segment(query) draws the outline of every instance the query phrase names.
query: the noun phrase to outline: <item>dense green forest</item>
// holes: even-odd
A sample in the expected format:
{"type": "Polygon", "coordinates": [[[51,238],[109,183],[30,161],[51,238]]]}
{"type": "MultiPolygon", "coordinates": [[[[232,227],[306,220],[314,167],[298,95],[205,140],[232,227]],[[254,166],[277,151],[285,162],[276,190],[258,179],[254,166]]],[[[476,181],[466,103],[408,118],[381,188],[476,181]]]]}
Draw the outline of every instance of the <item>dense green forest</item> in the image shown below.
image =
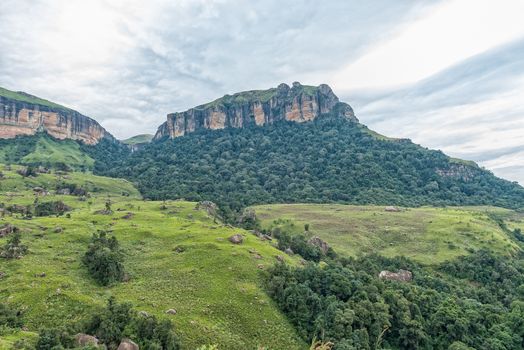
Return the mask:
{"type": "Polygon", "coordinates": [[[434,205],[495,205],[505,207],[524,207],[524,189],[516,184],[501,179],[471,163],[452,159],[441,152],[429,150],[414,144],[408,140],[391,140],[377,136],[360,124],[343,119],[326,116],[309,123],[278,122],[270,126],[239,129],[203,130],[173,140],[167,139],[154,142],[131,154],[119,145],[105,141],[95,147],[83,146],[95,161],[95,172],[102,175],[127,178],[135,182],[144,196],[153,199],[184,198],[190,200],[213,200],[226,210],[237,211],[249,205],[265,203],[290,203],[294,202],[376,204],[415,206],[427,204],[434,205]]]}
{"type": "Polygon", "coordinates": [[[373,255],[358,259],[335,258],[322,265],[311,262],[304,267],[292,267],[278,263],[272,270],[268,282],[269,293],[288,317],[305,340],[320,339],[325,342],[334,344],[333,350],[366,349],[482,349],[499,350],[520,349],[524,348],[524,262],[520,257],[512,260],[497,256],[486,250],[480,250],[469,256],[431,268],[421,265],[402,257],[391,259],[373,255]],[[406,282],[384,280],[377,278],[381,270],[396,271],[403,268],[413,272],[413,282],[406,282]]]}

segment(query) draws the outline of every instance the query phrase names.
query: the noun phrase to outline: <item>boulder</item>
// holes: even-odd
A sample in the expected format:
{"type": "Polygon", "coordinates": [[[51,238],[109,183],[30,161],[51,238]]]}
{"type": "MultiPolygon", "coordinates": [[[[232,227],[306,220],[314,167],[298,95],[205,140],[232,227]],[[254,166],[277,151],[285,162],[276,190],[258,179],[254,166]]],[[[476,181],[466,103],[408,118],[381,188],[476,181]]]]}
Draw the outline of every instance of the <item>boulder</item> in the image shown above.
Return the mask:
{"type": "Polygon", "coordinates": [[[0,228],[0,238],[9,235],[9,234],[17,232],[18,230],[15,226],[8,224],[7,224],[0,228]]]}
{"type": "Polygon", "coordinates": [[[91,345],[98,347],[99,340],[95,337],[87,334],[79,333],[75,335],[75,341],[77,345],[81,347],[85,347],[91,345]]]}
{"type": "Polygon", "coordinates": [[[174,315],[178,314],[177,313],[176,309],[170,309],[166,311],[166,314],[174,315]]]}
{"type": "Polygon", "coordinates": [[[213,217],[217,216],[218,211],[218,207],[214,202],[208,201],[200,201],[202,202],[198,202],[195,208],[195,209],[200,210],[204,210],[206,211],[208,215],[213,217]]]}
{"type": "Polygon", "coordinates": [[[284,262],[284,257],[280,255],[277,255],[276,257],[277,261],[282,262],[284,262]]]}
{"type": "Polygon", "coordinates": [[[403,282],[408,282],[412,280],[412,272],[405,270],[401,269],[397,272],[393,272],[385,270],[381,271],[379,275],[379,279],[391,280],[403,282]]]}
{"type": "Polygon", "coordinates": [[[289,248],[286,248],[284,252],[289,255],[294,255],[294,253],[292,249],[288,247],[289,248]]]}
{"type": "Polygon", "coordinates": [[[228,239],[231,243],[236,244],[242,244],[244,239],[242,235],[240,234],[236,234],[234,235],[229,237],[228,239]]]}
{"type": "Polygon", "coordinates": [[[316,236],[314,236],[308,240],[308,244],[319,247],[323,254],[327,254],[330,248],[327,242],[323,241],[320,237],[316,236]]]}
{"type": "Polygon", "coordinates": [[[56,228],[55,226],[54,232],[57,233],[61,233],[63,232],[63,228],[59,226],[57,226],[56,228]]]}
{"type": "Polygon", "coordinates": [[[118,350],[139,350],[139,346],[135,343],[129,339],[123,339],[117,349],[118,350]]]}
{"type": "Polygon", "coordinates": [[[393,206],[387,206],[386,208],[385,206],[385,211],[388,212],[398,212],[402,211],[398,208],[393,206]]]}

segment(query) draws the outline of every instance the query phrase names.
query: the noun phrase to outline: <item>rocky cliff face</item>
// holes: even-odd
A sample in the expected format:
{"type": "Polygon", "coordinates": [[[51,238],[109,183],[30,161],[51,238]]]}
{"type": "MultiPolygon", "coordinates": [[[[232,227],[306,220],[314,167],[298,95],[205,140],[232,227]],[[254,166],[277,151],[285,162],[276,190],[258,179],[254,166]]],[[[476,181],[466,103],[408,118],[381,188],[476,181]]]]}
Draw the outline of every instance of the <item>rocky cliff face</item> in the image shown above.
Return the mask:
{"type": "Polygon", "coordinates": [[[290,87],[285,84],[280,84],[276,89],[249,91],[226,96],[207,104],[196,107],[180,113],[169,114],[165,123],[160,126],[154,138],[156,140],[167,136],[173,138],[201,129],[221,129],[229,127],[240,128],[255,125],[259,126],[273,123],[280,120],[285,120],[297,122],[305,122],[313,120],[323,114],[333,113],[353,121],[358,121],[354,115],[352,108],[348,105],[340,102],[329,86],[323,84],[317,87],[309,86],[304,86],[296,82],[290,87]]]}
{"type": "Polygon", "coordinates": [[[50,135],[58,139],[69,139],[78,140],[88,144],[96,144],[101,139],[105,137],[115,139],[103,127],[94,120],[75,111],[62,107],[23,93],[13,93],[9,96],[4,96],[0,95],[0,138],[13,138],[19,135],[32,135],[38,132],[45,131],[50,135]],[[33,99],[35,103],[31,102],[33,99]]]}

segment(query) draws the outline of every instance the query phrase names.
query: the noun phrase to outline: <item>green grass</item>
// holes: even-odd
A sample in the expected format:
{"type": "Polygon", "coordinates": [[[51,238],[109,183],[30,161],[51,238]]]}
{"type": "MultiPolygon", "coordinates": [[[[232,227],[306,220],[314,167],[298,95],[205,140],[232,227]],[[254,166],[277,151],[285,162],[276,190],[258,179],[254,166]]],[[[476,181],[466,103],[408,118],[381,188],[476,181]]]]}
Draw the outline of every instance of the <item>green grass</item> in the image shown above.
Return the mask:
{"type": "Polygon", "coordinates": [[[2,140],[2,144],[0,147],[0,162],[5,163],[11,163],[31,165],[42,165],[52,167],[65,165],[71,169],[84,170],[89,170],[93,168],[95,161],[90,156],[83,152],[78,142],[70,139],[62,140],[57,140],[44,133],[40,133],[34,136],[26,136],[8,140],[2,140]]]}
{"type": "Polygon", "coordinates": [[[5,89],[0,87],[0,96],[4,97],[18,101],[33,104],[35,104],[48,107],[63,110],[70,110],[70,109],[58,104],[22,92],[17,92],[5,89]]]}
{"type": "Polygon", "coordinates": [[[520,250],[519,245],[510,238],[488,214],[498,213],[514,220],[513,225],[524,225],[523,217],[517,218],[514,211],[490,207],[456,207],[440,208],[426,207],[405,209],[400,212],[385,212],[384,207],[376,206],[328,205],[316,204],[277,204],[253,207],[264,228],[283,227],[293,233],[303,233],[305,223],[310,224],[310,235],[317,235],[328,242],[339,253],[354,256],[360,256],[372,253],[378,253],[390,257],[403,255],[425,264],[434,264],[467,254],[469,249],[489,248],[502,254],[513,255],[520,250]]]}
{"type": "Polygon", "coordinates": [[[40,138],[37,143],[35,151],[22,158],[21,164],[65,164],[73,168],[77,168],[92,169],[94,165],[94,160],[82,151],[79,144],[72,140],[65,140],[57,141],[45,136],[40,138]]]}
{"type": "Polygon", "coordinates": [[[140,134],[124,140],[121,140],[121,142],[127,145],[133,145],[151,142],[152,138],[153,140],[154,135],[146,134],[140,134]]]}
{"type": "MultiPolygon", "coordinates": [[[[203,344],[218,344],[220,349],[255,349],[259,344],[275,349],[302,349],[307,347],[299,339],[292,327],[264,291],[263,282],[265,271],[282,253],[246,231],[216,223],[203,211],[195,210],[195,203],[180,201],[156,202],[143,200],[127,181],[100,177],[79,173],[70,173],[65,180],[87,185],[96,190],[87,201],[81,202],[76,197],[51,195],[39,198],[39,201],[62,200],[74,209],[69,217],[45,217],[25,220],[18,216],[1,218],[2,223],[8,222],[22,229],[22,241],[29,246],[29,254],[16,261],[1,261],[0,270],[6,273],[0,284],[0,298],[25,310],[24,322],[31,332],[43,326],[51,326],[82,319],[96,306],[102,306],[111,294],[121,301],[130,301],[136,308],[161,317],[171,317],[185,349],[194,349],[203,344]],[[125,268],[131,277],[130,281],[107,288],[96,285],[80,262],[92,233],[99,229],[112,230],[120,242],[125,254],[125,268]],[[114,213],[110,215],[99,215],[94,212],[103,208],[107,199],[111,199],[114,213]],[[233,245],[226,238],[237,233],[245,234],[245,242],[241,245],[233,245]],[[179,312],[174,316],[166,315],[165,311],[173,307],[179,312]],[[258,252],[263,258],[257,261],[249,250],[258,252]],[[122,217],[131,211],[134,215],[130,220],[122,217]],[[129,197],[120,196],[121,191],[130,193],[129,197]],[[55,234],[54,229],[59,226],[64,230],[55,234]],[[47,277],[35,277],[44,271],[47,277]],[[184,252],[177,252],[177,247],[184,247],[184,252]],[[258,268],[257,264],[264,264],[264,269],[258,268]]],[[[4,167],[2,171],[6,177],[1,182],[0,202],[7,204],[31,204],[35,198],[31,188],[36,185],[50,187],[65,177],[54,174],[41,175],[33,179],[24,179],[4,167]]],[[[0,245],[4,245],[7,238],[1,238],[0,245]]],[[[285,256],[291,264],[297,261],[285,256]]],[[[10,340],[0,336],[5,344],[10,340]]]]}

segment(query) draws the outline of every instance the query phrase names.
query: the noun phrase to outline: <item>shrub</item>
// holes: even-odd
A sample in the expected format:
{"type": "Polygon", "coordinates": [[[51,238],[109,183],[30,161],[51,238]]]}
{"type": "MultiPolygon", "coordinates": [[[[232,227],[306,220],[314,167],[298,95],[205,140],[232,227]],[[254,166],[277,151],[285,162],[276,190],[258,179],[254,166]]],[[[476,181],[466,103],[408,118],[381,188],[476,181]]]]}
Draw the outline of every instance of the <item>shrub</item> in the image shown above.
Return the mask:
{"type": "Polygon", "coordinates": [[[63,215],[66,212],[72,209],[61,201],[52,201],[48,202],[39,203],[35,205],[34,216],[38,216],[63,215]]]}
{"type": "Polygon", "coordinates": [[[19,232],[15,232],[10,238],[7,243],[2,249],[0,253],[0,257],[8,259],[17,259],[22,257],[27,251],[27,247],[21,243],[21,236],[19,232]]]}
{"type": "Polygon", "coordinates": [[[123,258],[117,239],[113,236],[108,238],[106,232],[100,231],[98,234],[94,233],[87,251],[82,260],[83,264],[87,267],[90,274],[99,284],[106,286],[114,282],[121,281],[124,276],[123,258]]]}

